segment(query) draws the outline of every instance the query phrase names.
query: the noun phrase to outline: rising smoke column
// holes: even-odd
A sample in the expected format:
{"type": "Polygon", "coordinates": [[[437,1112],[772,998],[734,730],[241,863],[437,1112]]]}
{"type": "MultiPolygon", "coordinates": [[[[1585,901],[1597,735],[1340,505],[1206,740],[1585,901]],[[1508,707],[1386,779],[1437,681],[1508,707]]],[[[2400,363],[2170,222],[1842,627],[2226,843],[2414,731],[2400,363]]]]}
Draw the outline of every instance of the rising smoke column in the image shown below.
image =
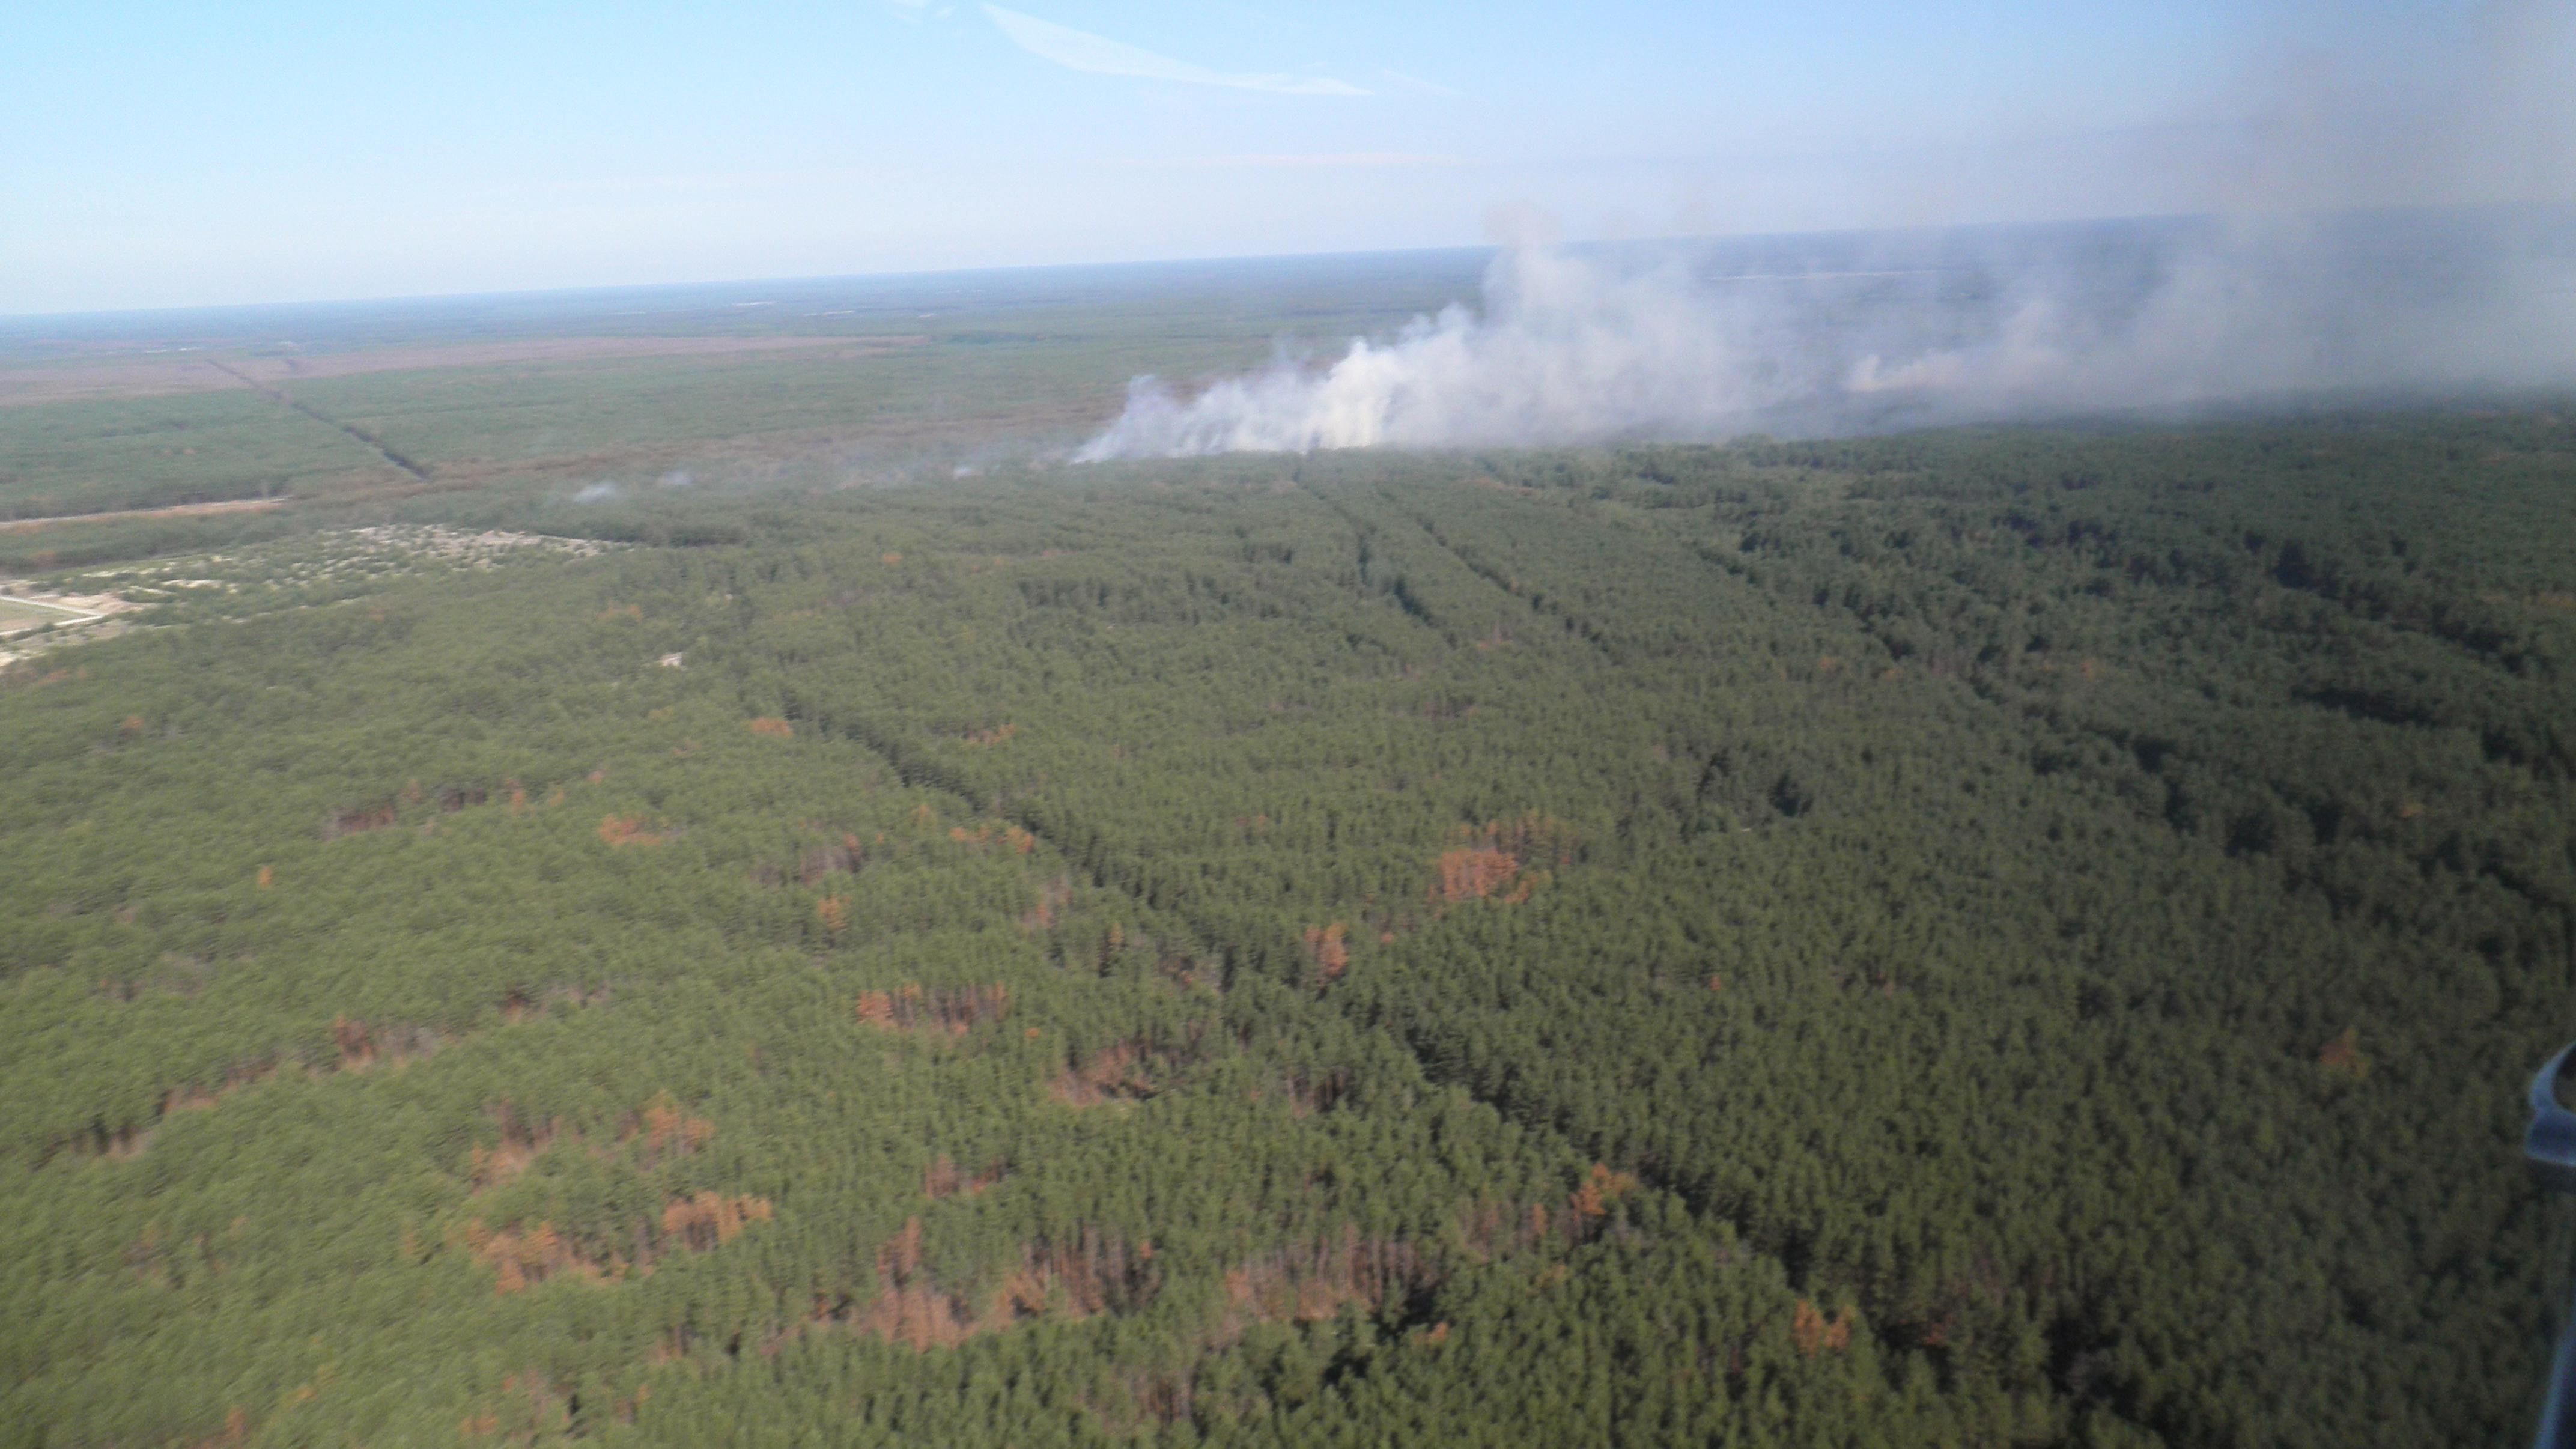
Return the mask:
{"type": "Polygon", "coordinates": [[[1077,461],[1379,446],[1527,445],[1634,437],[1714,437],[1755,409],[1783,401],[1793,389],[1775,362],[1766,363],[1728,299],[1692,285],[1677,263],[1628,272],[1549,249],[1519,247],[1502,253],[1487,271],[1483,314],[1456,305],[1415,321],[1383,344],[1357,339],[1339,360],[1320,370],[1285,358],[1259,374],[1223,380],[1186,402],[1152,376],[1134,381],[1123,416],[1076,454],[1077,461]]]}

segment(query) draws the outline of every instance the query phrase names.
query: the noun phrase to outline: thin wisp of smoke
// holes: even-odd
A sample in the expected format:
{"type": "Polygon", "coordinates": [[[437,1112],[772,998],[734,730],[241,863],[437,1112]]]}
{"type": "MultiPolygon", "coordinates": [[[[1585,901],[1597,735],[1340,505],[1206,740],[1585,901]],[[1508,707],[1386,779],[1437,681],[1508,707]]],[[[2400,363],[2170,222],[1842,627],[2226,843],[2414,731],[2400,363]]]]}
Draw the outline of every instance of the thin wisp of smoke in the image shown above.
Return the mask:
{"type": "Polygon", "coordinates": [[[1856,262],[1849,240],[1821,240],[1806,263],[1747,272],[1741,259],[1713,253],[1508,249],[1487,270],[1481,311],[1454,304],[1382,341],[1360,339],[1327,365],[1285,355],[1252,375],[1219,380],[1187,399],[1151,376],[1133,382],[1123,415],[1075,454],[1078,461],[1383,446],[1422,448],[1716,438],[1756,429],[1834,432],[1936,422],[2239,403],[2313,392],[2550,385],[2576,380],[2576,230],[2566,212],[2391,214],[2250,224],[2131,224],[2057,229],[2046,234],[1921,236],[1883,241],[1856,262]]]}

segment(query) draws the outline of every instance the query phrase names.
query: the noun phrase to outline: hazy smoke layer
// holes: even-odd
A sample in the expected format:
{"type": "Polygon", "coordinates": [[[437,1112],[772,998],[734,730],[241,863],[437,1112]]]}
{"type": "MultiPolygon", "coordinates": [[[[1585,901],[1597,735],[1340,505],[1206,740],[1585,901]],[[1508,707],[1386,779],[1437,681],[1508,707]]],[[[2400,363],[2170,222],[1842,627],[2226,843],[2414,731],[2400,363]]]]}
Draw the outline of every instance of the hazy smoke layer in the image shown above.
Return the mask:
{"type": "Polygon", "coordinates": [[[1940,415],[1984,416],[2223,403],[2323,392],[2397,393],[2576,382],[2576,231],[2567,215],[2526,212],[2512,216],[2456,213],[2344,218],[2329,222],[2241,222],[2169,245],[2137,300],[2087,307],[2063,276],[2011,286],[1994,325],[1973,342],[1905,354],[1864,354],[1843,374],[1846,399],[1897,397],[1940,415]]]}
{"type": "Polygon", "coordinates": [[[1151,376],[1134,381],[1123,416],[1076,454],[1079,460],[1376,446],[1436,447],[1718,437],[1745,431],[1836,431],[1969,419],[2223,403],[2320,391],[2519,386],[2576,381],[2576,230],[2566,212],[2386,214],[2297,223],[2112,225],[1854,242],[1772,243],[1768,253],[1509,250],[1489,268],[1481,312],[1454,305],[1382,341],[1359,340],[1328,366],[1284,356],[1263,372],[1220,381],[1185,399],[1151,376]]]}

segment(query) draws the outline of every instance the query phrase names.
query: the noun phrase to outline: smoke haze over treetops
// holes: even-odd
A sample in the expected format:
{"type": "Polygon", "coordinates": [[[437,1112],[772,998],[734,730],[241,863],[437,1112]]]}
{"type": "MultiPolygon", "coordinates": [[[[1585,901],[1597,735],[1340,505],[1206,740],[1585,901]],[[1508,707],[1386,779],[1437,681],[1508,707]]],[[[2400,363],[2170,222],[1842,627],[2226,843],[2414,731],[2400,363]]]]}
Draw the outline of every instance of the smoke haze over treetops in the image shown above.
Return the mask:
{"type": "Polygon", "coordinates": [[[1268,368],[1184,394],[1151,376],[1134,381],[1123,415],[1079,451],[1078,460],[1383,446],[1436,447],[1718,437],[1750,430],[1842,431],[1929,422],[2219,404],[2318,391],[2388,392],[2576,382],[2576,218],[2563,208],[2351,214],[2326,218],[2107,224],[1646,248],[1509,247],[1487,269],[1480,308],[1456,304],[1326,362],[1282,353],[1268,368]]]}

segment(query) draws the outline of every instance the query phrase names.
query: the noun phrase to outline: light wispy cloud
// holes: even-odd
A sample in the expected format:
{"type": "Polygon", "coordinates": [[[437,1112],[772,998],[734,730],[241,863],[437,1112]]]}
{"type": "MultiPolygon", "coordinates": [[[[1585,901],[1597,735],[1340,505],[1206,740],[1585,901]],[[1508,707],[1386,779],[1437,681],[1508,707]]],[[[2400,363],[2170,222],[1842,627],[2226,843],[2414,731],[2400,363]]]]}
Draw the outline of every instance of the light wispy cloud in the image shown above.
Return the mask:
{"type": "Polygon", "coordinates": [[[1138,47],[1042,20],[988,3],[982,7],[1009,39],[1028,53],[1066,68],[1087,73],[1234,88],[1289,95],[1362,96],[1370,92],[1339,80],[1321,77],[1215,71],[1138,47]]]}

